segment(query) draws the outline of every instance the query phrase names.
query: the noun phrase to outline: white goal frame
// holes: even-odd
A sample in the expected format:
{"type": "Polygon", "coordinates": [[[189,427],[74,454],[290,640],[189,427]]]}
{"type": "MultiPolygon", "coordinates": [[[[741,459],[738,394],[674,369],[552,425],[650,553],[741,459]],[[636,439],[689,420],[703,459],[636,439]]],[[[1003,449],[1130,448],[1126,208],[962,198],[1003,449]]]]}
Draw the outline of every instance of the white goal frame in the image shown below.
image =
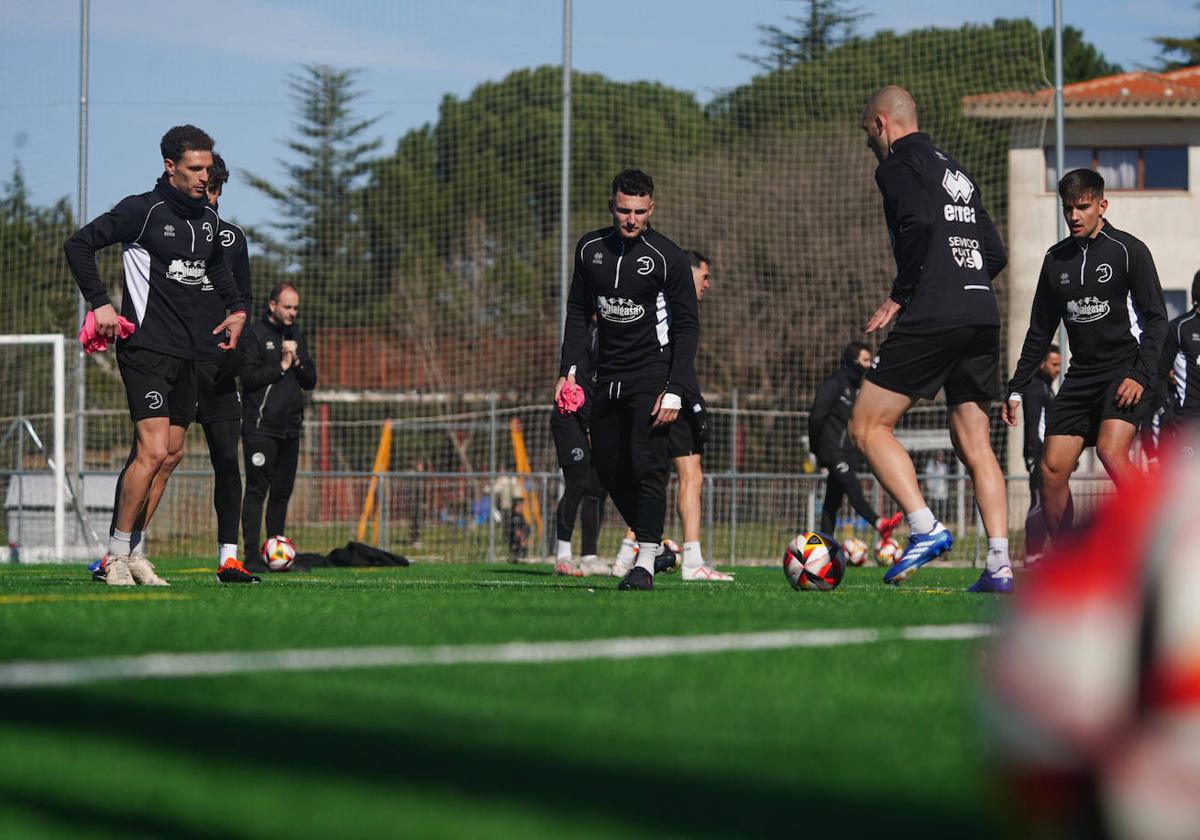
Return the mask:
{"type": "Polygon", "coordinates": [[[65,450],[65,337],[58,334],[30,334],[26,335],[0,335],[0,346],[48,344],[53,348],[53,412],[52,469],[54,481],[53,521],[54,525],[54,553],[57,560],[61,561],[65,553],[65,517],[66,495],[65,450]]]}

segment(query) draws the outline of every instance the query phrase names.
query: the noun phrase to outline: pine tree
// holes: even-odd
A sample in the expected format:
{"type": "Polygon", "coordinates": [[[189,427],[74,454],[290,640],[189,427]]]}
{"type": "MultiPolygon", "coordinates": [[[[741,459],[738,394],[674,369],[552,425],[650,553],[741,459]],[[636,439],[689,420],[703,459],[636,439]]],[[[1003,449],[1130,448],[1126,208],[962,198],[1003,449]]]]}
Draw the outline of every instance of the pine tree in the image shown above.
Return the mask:
{"type": "MultiPolygon", "coordinates": [[[[1200,34],[1189,38],[1162,36],[1151,38],[1160,48],[1159,65],[1158,69],[1162,71],[1168,71],[1196,65],[1200,65],[1200,34]]],[[[1195,3],[1196,10],[1200,11],[1200,3],[1195,3]]]]}
{"type": "Polygon", "coordinates": [[[780,26],[761,24],[757,27],[763,35],[759,43],[768,50],[766,56],[740,56],[769,72],[786,68],[818,58],[830,50],[854,39],[857,23],[870,16],[857,7],[846,9],[843,0],[796,0],[808,4],[808,13],[803,16],[789,16],[785,19],[795,26],[790,31],[780,26]]]}

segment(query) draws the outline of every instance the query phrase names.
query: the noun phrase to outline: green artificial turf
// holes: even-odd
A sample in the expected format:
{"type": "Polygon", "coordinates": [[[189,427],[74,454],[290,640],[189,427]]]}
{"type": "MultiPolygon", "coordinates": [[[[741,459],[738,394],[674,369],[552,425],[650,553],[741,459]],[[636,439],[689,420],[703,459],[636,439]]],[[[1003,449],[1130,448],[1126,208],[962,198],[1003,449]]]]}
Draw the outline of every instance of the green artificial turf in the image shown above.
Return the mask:
{"type": "MultiPolygon", "coordinates": [[[[0,837],[406,837],[801,836],[991,835],[983,738],[979,734],[975,680],[979,644],[959,641],[895,641],[853,646],[540,664],[422,666],[95,683],[81,687],[0,691],[0,837]]],[[[270,576],[258,587],[217,586],[211,569],[193,559],[157,563],[172,588],[115,590],[91,582],[80,567],[0,567],[0,661],[35,660],[167,652],[579,640],[616,637],[991,622],[999,617],[996,600],[962,593],[976,571],[926,568],[905,588],[883,587],[878,569],[852,569],[838,591],[793,593],[779,569],[742,569],[733,585],[681,583],[677,575],[658,577],[655,593],[616,592],[613,578],[556,579],[545,566],[432,565],[380,570],[326,570],[270,576]]]]}

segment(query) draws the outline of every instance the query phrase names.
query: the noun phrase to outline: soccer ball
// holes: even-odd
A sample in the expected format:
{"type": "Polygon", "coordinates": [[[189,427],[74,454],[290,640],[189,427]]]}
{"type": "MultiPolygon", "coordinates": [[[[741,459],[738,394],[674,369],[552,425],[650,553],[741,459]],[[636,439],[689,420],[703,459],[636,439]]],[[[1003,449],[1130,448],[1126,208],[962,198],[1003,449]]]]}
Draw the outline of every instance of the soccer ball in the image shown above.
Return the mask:
{"type": "Polygon", "coordinates": [[[850,537],[843,541],[841,546],[843,555],[847,563],[852,566],[858,567],[863,566],[867,559],[869,552],[868,544],[859,539],[854,537],[850,537]]]}
{"type": "Polygon", "coordinates": [[[877,542],[875,548],[875,557],[878,565],[885,567],[892,567],[902,553],[899,544],[889,538],[877,542]]]}
{"type": "Polygon", "coordinates": [[[263,544],[261,554],[264,562],[270,571],[277,572],[287,571],[292,567],[296,553],[295,547],[290,539],[283,535],[276,535],[266,540],[263,544]]]}
{"type": "Polygon", "coordinates": [[[832,537],[816,532],[805,532],[794,538],[786,549],[783,560],[785,575],[794,589],[826,591],[835,588],[841,582],[845,569],[841,546],[832,537]]]}
{"type": "Polygon", "coordinates": [[[679,569],[682,563],[682,549],[679,544],[672,540],[664,538],[662,542],[664,547],[664,553],[655,558],[655,574],[674,572],[679,569]]]}

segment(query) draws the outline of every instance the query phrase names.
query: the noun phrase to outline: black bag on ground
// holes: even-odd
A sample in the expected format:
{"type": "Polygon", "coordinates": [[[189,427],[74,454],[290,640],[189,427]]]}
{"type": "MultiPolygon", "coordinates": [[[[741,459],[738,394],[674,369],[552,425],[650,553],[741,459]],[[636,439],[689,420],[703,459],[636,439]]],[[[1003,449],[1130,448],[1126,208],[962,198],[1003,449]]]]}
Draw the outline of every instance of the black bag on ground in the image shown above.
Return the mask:
{"type": "Polygon", "coordinates": [[[312,553],[298,553],[295,558],[294,565],[301,568],[324,567],[374,567],[407,566],[411,563],[406,557],[355,541],[350,541],[345,547],[335,549],[327,555],[312,553]]]}

